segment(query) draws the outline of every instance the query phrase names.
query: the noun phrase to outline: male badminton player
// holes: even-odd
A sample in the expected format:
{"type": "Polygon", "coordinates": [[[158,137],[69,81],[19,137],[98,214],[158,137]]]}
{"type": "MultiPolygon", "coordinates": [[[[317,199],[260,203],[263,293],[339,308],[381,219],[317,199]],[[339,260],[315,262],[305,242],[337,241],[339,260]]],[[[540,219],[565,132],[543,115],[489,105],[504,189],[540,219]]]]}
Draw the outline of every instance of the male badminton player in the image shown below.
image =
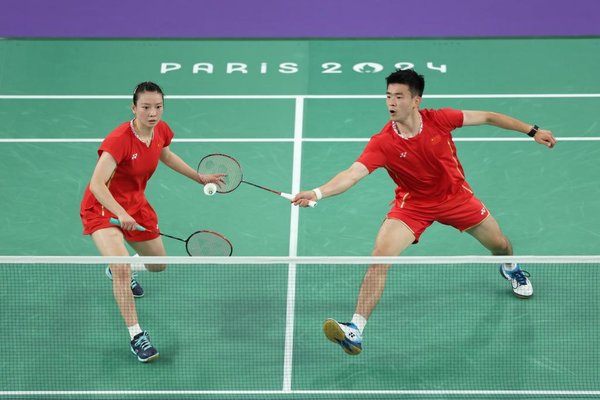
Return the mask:
{"type": "MultiPolygon", "coordinates": [[[[377,168],[385,168],[396,185],[395,201],[380,229],[375,241],[373,256],[399,256],[411,243],[417,243],[422,233],[435,221],[452,226],[473,236],[494,255],[513,255],[512,246],[487,208],[475,195],[466,181],[450,131],[463,126],[490,125],[527,134],[537,142],[550,148],[554,147],[556,141],[551,132],[498,113],[482,111],[463,111],[446,108],[438,110],[427,109],[419,110],[425,85],[424,77],[413,70],[397,70],[387,77],[387,106],[390,118],[380,133],[372,137],[355,163],[315,190],[298,193],[293,204],[306,206],[307,202],[343,193],[377,168]]],[[[347,354],[359,354],[362,350],[362,334],[368,319],[381,297],[390,265],[370,265],[362,281],[354,314],[351,322],[340,323],[332,319],[325,320],[324,331],[328,339],[341,345],[347,354]]],[[[527,273],[516,264],[504,264],[499,267],[502,277],[509,281],[516,296],[523,298],[532,297],[533,289],[527,273]]]]}
{"type": "MultiPolygon", "coordinates": [[[[157,167],[159,160],[175,171],[201,184],[222,182],[222,174],[200,175],[169,148],[174,133],[161,118],[163,113],[164,95],[160,87],[153,82],[142,82],[135,88],[132,105],[133,119],[118,126],[105,138],[98,150],[99,157],[81,204],[80,213],[84,228],[84,234],[90,234],[101,256],[129,256],[125,241],[141,256],[165,256],[165,249],[160,235],[156,232],[158,228],[158,219],[154,210],[147,200],[144,193],[147,183],[157,167]],[[138,224],[153,231],[141,231],[134,229],[138,224]],[[109,218],[118,218],[120,227],[111,223],[109,218]]],[[[140,328],[134,298],[143,296],[144,292],[128,264],[112,264],[107,267],[106,273],[112,280],[114,297],[129,332],[131,349],[140,362],[148,362],[158,357],[159,353],[151,343],[148,333],[140,328]]],[[[149,271],[158,272],[167,268],[164,264],[145,265],[149,271]]]]}

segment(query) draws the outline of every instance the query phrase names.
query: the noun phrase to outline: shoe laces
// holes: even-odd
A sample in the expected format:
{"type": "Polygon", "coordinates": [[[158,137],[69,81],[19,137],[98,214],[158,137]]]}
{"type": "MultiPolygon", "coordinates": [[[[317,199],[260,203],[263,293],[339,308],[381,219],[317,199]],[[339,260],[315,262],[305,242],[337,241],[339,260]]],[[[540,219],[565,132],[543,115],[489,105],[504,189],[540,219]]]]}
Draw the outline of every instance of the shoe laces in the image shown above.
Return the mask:
{"type": "Polygon", "coordinates": [[[137,340],[136,338],[135,345],[136,347],[140,347],[142,350],[146,350],[152,347],[152,344],[150,343],[148,335],[144,332],[137,340]]]}
{"type": "Polygon", "coordinates": [[[521,286],[523,286],[527,284],[527,278],[531,275],[526,271],[519,269],[516,270],[509,273],[511,278],[518,283],[516,287],[521,286]]]}

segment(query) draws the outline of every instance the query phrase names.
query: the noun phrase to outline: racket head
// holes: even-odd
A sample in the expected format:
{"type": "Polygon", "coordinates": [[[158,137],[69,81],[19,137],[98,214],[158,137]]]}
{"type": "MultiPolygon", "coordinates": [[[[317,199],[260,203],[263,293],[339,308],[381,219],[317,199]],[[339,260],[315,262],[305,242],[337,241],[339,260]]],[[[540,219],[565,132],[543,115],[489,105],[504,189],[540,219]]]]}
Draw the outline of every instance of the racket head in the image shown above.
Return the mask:
{"type": "Polygon", "coordinates": [[[224,177],[224,182],[217,189],[217,193],[229,193],[236,189],[241,184],[243,177],[241,166],[237,160],[227,155],[214,153],[216,154],[209,154],[201,159],[198,165],[197,172],[202,175],[211,174],[227,174],[224,177]]]}
{"type": "Polygon", "coordinates": [[[231,256],[233,252],[233,247],[230,241],[221,234],[207,230],[200,230],[191,234],[186,241],[186,250],[189,256],[210,257],[220,257],[231,256]]]}

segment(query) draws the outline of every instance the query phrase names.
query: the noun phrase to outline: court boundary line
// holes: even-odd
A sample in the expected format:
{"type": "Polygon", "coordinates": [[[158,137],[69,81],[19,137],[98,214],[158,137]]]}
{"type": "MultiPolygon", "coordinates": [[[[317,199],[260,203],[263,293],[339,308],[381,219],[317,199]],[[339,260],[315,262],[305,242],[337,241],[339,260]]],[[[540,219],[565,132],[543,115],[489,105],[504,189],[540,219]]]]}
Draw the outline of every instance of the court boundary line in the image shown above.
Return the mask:
{"type": "Polygon", "coordinates": [[[397,395],[415,395],[420,396],[451,395],[455,396],[466,395],[502,395],[525,396],[600,396],[600,391],[594,390],[571,391],[565,390],[353,390],[292,390],[288,391],[264,390],[181,390],[142,390],[138,391],[130,390],[108,390],[88,391],[0,391],[0,396],[32,396],[87,395],[92,396],[105,395],[397,395]]]}
{"type": "MultiPolygon", "coordinates": [[[[188,143],[286,143],[295,143],[298,139],[295,138],[196,138],[174,138],[171,142],[188,143]]],[[[0,138],[0,143],[100,143],[105,139],[103,138],[23,138],[0,138]]],[[[534,142],[530,137],[453,137],[453,141],[458,142],[534,142]]],[[[299,138],[301,142],[324,143],[329,143],[344,142],[348,143],[355,142],[365,142],[369,141],[370,137],[360,138],[303,138],[299,138]]],[[[556,140],[560,142],[575,141],[600,141],[600,136],[593,136],[591,137],[557,137],[556,140]]]]}
{"type": "MultiPolygon", "coordinates": [[[[286,307],[286,316],[284,346],[283,377],[282,382],[282,388],[283,392],[287,393],[291,390],[292,382],[294,333],[295,323],[296,274],[296,263],[290,262],[288,268],[286,307]]],[[[303,124],[304,103],[303,99],[297,98],[295,102],[294,129],[292,172],[292,193],[298,193],[300,189],[302,158],[302,146],[303,124]]],[[[291,207],[290,218],[289,251],[289,256],[293,257],[297,257],[299,214],[299,207],[291,207]]]]}
{"type": "MultiPolygon", "coordinates": [[[[301,95],[165,95],[165,99],[176,100],[205,100],[238,99],[242,100],[253,99],[262,100],[277,99],[282,99],[293,100],[298,98],[307,99],[385,99],[386,95],[321,95],[303,94],[301,95]]],[[[540,93],[516,93],[496,94],[488,93],[486,94],[425,94],[422,98],[429,99],[500,99],[525,98],[600,98],[600,93],[550,93],[546,94],[540,93]]],[[[0,100],[114,100],[131,99],[131,95],[0,95],[0,100]]]]}

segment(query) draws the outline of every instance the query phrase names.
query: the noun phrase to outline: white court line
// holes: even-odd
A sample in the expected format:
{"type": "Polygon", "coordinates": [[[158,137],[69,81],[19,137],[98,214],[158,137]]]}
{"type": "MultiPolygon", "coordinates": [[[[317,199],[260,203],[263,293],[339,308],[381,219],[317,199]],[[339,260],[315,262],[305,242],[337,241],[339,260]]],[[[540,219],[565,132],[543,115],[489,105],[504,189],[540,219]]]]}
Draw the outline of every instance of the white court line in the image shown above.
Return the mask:
{"type": "Polygon", "coordinates": [[[455,396],[459,395],[476,396],[510,395],[515,396],[600,396],[600,391],[586,390],[579,391],[559,390],[292,390],[288,391],[260,390],[175,390],[108,390],[86,391],[0,391],[0,396],[85,396],[110,395],[114,396],[121,395],[172,395],[176,396],[189,395],[312,395],[369,395],[392,396],[406,395],[421,396],[455,396]]]}
{"type": "MultiPolygon", "coordinates": [[[[324,143],[347,142],[366,142],[371,138],[304,138],[299,138],[202,138],[191,138],[173,139],[173,142],[190,143],[295,143],[299,141],[304,142],[320,142],[324,143]]],[[[22,138],[0,138],[0,143],[99,143],[103,141],[103,138],[22,138]]],[[[453,141],[458,142],[531,142],[532,139],[525,137],[453,137],[453,141]]],[[[572,141],[600,141],[600,136],[590,136],[588,137],[556,137],[557,141],[561,142],[572,141]]]]}
{"type": "MultiPolygon", "coordinates": [[[[284,393],[290,393],[292,384],[293,354],[295,311],[296,275],[296,263],[291,262],[288,266],[288,278],[286,308],[286,321],[282,388],[284,393]]],[[[304,100],[298,97],[295,102],[294,136],[293,155],[292,190],[292,194],[298,193],[300,190],[302,159],[303,111],[304,113],[304,100]]],[[[299,218],[299,207],[291,207],[289,257],[297,257],[298,232],[299,218]]]]}
{"type": "MultiPolygon", "coordinates": [[[[384,99],[386,95],[165,95],[165,99],[180,100],[192,100],[249,99],[264,100],[275,99],[287,99],[291,100],[299,98],[304,99],[384,99]]],[[[491,99],[552,98],[600,98],[600,93],[564,93],[542,94],[538,93],[524,94],[512,93],[514,94],[425,94],[422,98],[441,99],[491,99]]],[[[114,100],[131,99],[132,95],[0,95],[0,99],[9,100],[114,100]]]]}

